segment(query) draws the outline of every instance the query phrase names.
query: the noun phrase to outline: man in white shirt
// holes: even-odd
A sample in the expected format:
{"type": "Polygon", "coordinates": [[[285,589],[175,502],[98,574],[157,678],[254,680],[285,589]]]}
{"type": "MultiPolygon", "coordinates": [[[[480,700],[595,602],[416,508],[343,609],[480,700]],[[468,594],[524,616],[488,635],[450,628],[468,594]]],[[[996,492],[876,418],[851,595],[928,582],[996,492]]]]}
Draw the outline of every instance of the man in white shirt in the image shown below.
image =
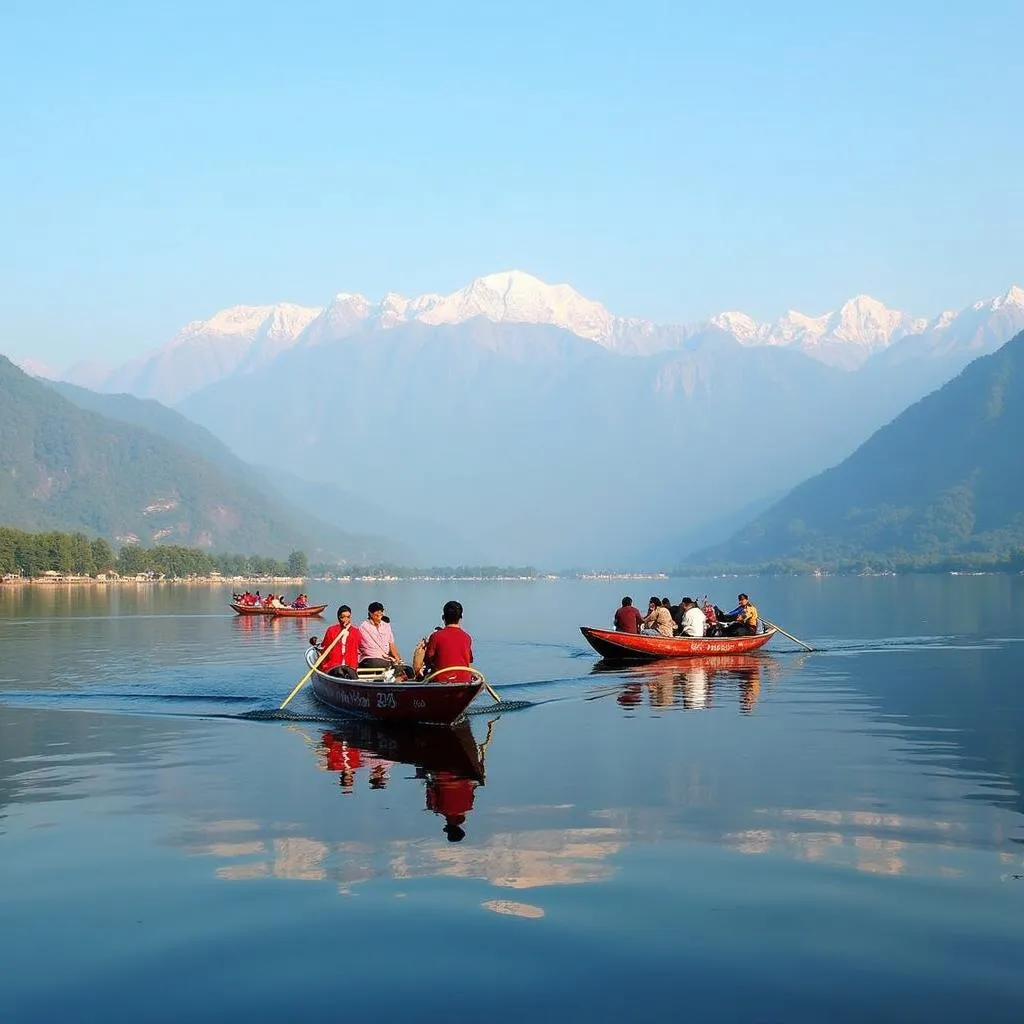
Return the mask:
{"type": "Polygon", "coordinates": [[[701,637],[705,636],[706,616],[691,598],[687,597],[681,600],[682,617],[681,624],[681,635],[688,637],[701,637]]]}

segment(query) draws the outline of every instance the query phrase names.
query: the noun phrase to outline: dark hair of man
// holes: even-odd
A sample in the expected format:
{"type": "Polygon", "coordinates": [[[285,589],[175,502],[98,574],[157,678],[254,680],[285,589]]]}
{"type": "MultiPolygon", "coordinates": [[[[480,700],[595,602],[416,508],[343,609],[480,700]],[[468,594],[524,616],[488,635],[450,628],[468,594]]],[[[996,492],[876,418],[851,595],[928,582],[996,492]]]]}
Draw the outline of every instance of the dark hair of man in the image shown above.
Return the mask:
{"type": "Polygon", "coordinates": [[[657,597],[652,595],[649,599],[649,605],[660,605],[660,599],[657,597]]]}
{"type": "Polygon", "coordinates": [[[670,598],[666,596],[661,599],[661,603],[663,607],[670,608],[671,606],[671,602],[670,598]]]}
{"type": "Polygon", "coordinates": [[[347,605],[342,604],[337,610],[337,617],[339,622],[343,613],[347,612],[351,615],[351,608],[347,605]]]}
{"type": "Polygon", "coordinates": [[[463,616],[463,607],[459,601],[450,600],[443,605],[442,618],[446,625],[453,625],[458,623],[463,616]]]}
{"type": "Polygon", "coordinates": [[[373,601],[368,606],[368,615],[372,615],[373,613],[378,611],[382,612],[384,611],[384,607],[382,603],[377,601],[373,601]]]}
{"type": "Polygon", "coordinates": [[[737,599],[740,600],[749,600],[749,599],[748,595],[744,593],[740,593],[737,599]]]}
{"type": "Polygon", "coordinates": [[[622,607],[628,607],[632,605],[632,598],[628,596],[623,597],[621,603],[622,607]]]}
{"type": "Polygon", "coordinates": [[[695,602],[689,597],[685,597],[681,599],[680,605],[688,607],[695,607],[695,602]]]}

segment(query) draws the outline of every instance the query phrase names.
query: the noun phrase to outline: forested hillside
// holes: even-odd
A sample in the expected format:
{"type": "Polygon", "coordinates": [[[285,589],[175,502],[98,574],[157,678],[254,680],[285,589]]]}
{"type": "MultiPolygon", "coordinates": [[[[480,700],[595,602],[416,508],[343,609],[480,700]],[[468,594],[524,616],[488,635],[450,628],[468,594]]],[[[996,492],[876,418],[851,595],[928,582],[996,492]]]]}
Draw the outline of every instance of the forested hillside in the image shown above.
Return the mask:
{"type": "Polygon", "coordinates": [[[803,570],[1018,568],[1024,567],[1024,457],[1020,443],[1024,433],[1024,332],[993,354],[974,361],[954,380],[916,404],[879,431],[844,462],[797,487],[788,496],[725,543],[694,556],[690,568],[763,567],[803,570]]]}

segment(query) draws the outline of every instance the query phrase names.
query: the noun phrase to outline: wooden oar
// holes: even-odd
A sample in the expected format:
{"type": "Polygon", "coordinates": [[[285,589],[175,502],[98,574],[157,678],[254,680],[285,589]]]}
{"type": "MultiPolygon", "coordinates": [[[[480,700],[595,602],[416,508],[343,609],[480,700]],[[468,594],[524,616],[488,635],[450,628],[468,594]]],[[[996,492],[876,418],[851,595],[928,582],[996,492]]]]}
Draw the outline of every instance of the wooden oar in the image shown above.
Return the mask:
{"type": "Polygon", "coordinates": [[[496,703],[501,703],[501,699],[497,693],[489,684],[483,674],[478,670],[470,666],[450,666],[445,668],[437,670],[431,673],[422,680],[422,683],[428,683],[432,681],[434,677],[454,671],[465,671],[473,673],[479,680],[484,688],[496,703]]]}
{"type": "Polygon", "coordinates": [[[305,684],[312,676],[315,671],[325,659],[328,654],[341,639],[342,631],[341,630],[335,638],[325,649],[310,669],[299,681],[288,696],[280,706],[279,710],[283,710],[305,684]]]}
{"type": "Polygon", "coordinates": [[[776,624],[762,617],[762,621],[764,621],[766,625],[775,629],[784,636],[803,647],[808,651],[814,651],[814,648],[804,642],[795,636],[789,633],[776,624]]]}

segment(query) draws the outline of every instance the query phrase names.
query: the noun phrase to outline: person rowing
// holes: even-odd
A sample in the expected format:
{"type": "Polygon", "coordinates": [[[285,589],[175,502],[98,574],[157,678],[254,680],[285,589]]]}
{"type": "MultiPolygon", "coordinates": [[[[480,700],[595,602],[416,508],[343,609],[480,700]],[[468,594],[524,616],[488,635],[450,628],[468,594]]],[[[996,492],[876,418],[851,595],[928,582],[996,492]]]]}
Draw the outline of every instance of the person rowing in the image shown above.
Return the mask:
{"type": "Polygon", "coordinates": [[[719,619],[727,624],[723,631],[725,635],[734,636],[742,636],[753,635],[757,633],[759,622],[759,614],[756,606],[751,603],[747,594],[741,592],[737,598],[739,606],[726,615],[720,615],[719,619]]]}
{"type": "Polygon", "coordinates": [[[310,642],[322,653],[330,648],[324,661],[320,666],[320,671],[326,674],[343,678],[356,679],[358,675],[360,640],[360,632],[352,623],[351,608],[347,605],[341,605],[337,612],[338,624],[329,626],[325,632],[322,642],[318,642],[315,636],[310,638],[310,642]]]}
{"type": "Polygon", "coordinates": [[[442,615],[443,627],[435,629],[429,638],[421,639],[414,652],[413,667],[417,677],[440,672],[434,681],[449,683],[471,682],[475,677],[474,673],[456,670],[470,667],[473,661],[472,638],[461,626],[463,607],[459,601],[451,600],[443,606],[442,615]],[[450,673],[441,671],[451,669],[450,673]]]}

